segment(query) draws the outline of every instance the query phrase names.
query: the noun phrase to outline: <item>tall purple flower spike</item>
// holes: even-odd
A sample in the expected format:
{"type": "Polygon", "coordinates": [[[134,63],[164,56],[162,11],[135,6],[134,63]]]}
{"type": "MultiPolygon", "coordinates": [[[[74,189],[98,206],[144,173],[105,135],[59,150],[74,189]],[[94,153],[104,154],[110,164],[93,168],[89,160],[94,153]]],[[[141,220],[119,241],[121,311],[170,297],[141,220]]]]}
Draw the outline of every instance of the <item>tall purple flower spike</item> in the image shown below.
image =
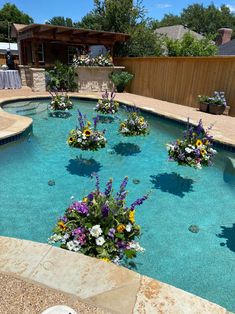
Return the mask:
{"type": "Polygon", "coordinates": [[[111,178],[106,184],[105,193],[105,194],[108,198],[111,194],[112,190],[112,184],[113,182],[111,178]]]}
{"type": "Polygon", "coordinates": [[[136,206],[140,206],[148,197],[148,195],[144,195],[143,197],[138,199],[134,202],[131,204],[130,209],[133,210],[134,210],[136,206]]]}
{"type": "Polygon", "coordinates": [[[84,127],[84,119],[82,114],[78,108],[78,120],[80,127],[80,129],[83,129],[84,127]]]}
{"type": "Polygon", "coordinates": [[[96,189],[99,194],[100,191],[100,186],[99,177],[97,173],[92,173],[92,177],[95,177],[96,179],[96,189]]]}
{"type": "Polygon", "coordinates": [[[96,130],[99,119],[99,117],[97,116],[93,118],[94,124],[94,130],[96,130]]]}

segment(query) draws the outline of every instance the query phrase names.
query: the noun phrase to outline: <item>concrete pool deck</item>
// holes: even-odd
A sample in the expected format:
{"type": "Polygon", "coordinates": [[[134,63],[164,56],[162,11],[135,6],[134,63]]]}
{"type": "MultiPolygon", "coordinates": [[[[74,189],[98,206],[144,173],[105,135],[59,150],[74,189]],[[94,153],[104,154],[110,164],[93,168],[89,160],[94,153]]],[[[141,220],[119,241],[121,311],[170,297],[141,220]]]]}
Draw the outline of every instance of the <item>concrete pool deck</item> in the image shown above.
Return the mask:
{"type": "MultiPolygon", "coordinates": [[[[205,127],[214,126],[210,132],[213,136],[215,140],[223,144],[229,145],[235,148],[235,117],[220,115],[214,115],[202,112],[196,108],[188,107],[164,101],[127,93],[119,93],[116,97],[117,100],[129,104],[135,105],[141,108],[178,121],[186,122],[188,117],[190,118],[190,122],[196,124],[201,118],[205,127]]],[[[31,118],[13,115],[10,115],[0,108],[0,139],[8,137],[20,133],[28,127],[32,122],[31,118]]],[[[18,90],[0,90],[0,107],[2,102],[9,100],[16,100],[29,99],[33,97],[41,97],[50,96],[48,92],[42,93],[32,92],[30,88],[25,87],[18,90]]],[[[102,95],[99,93],[91,93],[87,94],[83,93],[70,93],[71,96],[91,98],[98,98],[102,95]]]]}
{"type": "MultiPolygon", "coordinates": [[[[169,285],[137,273],[122,267],[80,254],[54,247],[46,244],[5,237],[0,237],[0,278],[5,278],[5,282],[0,281],[1,292],[0,313],[8,314],[12,313],[17,314],[40,313],[45,307],[67,302],[67,305],[75,307],[80,306],[78,313],[87,313],[154,314],[162,313],[175,314],[228,314],[229,312],[220,306],[169,285]],[[10,298],[14,305],[14,311],[8,311],[12,307],[2,308],[10,298]],[[11,292],[12,298],[8,292],[12,282],[16,284],[11,292]],[[24,312],[16,310],[24,307],[24,312]],[[34,307],[38,310],[33,311],[29,310],[34,307]],[[19,284],[24,290],[19,289],[19,284]]],[[[174,276],[174,270],[171,275],[174,276]]]]}

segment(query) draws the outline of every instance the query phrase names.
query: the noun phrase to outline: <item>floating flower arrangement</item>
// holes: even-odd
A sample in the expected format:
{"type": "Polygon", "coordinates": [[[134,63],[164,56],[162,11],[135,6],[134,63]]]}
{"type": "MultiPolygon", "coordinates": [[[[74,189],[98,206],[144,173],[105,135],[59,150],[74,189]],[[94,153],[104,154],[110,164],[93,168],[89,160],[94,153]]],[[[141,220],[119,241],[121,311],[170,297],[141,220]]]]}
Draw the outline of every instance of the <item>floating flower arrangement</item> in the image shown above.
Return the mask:
{"type": "Polygon", "coordinates": [[[111,261],[118,264],[125,256],[127,259],[135,257],[138,251],[144,251],[136,240],[140,235],[140,226],[135,223],[135,208],[143,203],[148,198],[148,194],[138,199],[127,208],[126,199],[127,194],[126,187],[129,178],[125,177],[117,194],[113,196],[112,179],[107,182],[104,192],[100,191],[99,177],[95,174],[92,175],[96,177],[96,189],[90,193],[80,201],[74,201],[66,210],[63,216],[58,221],[53,231],[54,233],[49,239],[49,243],[60,242],[60,247],[71,251],[78,252],[107,261],[111,261]]]}
{"type": "Polygon", "coordinates": [[[68,93],[63,94],[63,92],[61,95],[57,92],[56,91],[54,95],[51,91],[50,93],[52,97],[50,104],[48,108],[50,110],[56,111],[61,111],[68,110],[73,108],[73,104],[71,100],[67,94],[68,93]]]}
{"type": "Polygon", "coordinates": [[[149,127],[148,122],[143,118],[145,117],[141,116],[139,110],[138,111],[136,107],[132,108],[126,108],[126,109],[128,113],[128,118],[123,121],[121,121],[119,127],[119,131],[122,135],[127,136],[137,136],[141,135],[144,136],[148,134],[149,132],[149,127]]]}
{"type": "Polygon", "coordinates": [[[116,101],[114,99],[116,95],[114,92],[111,92],[109,98],[109,92],[108,94],[107,89],[103,95],[102,94],[102,99],[99,99],[95,108],[95,111],[107,115],[109,114],[110,115],[117,113],[119,108],[119,103],[116,101]]]}
{"type": "Polygon", "coordinates": [[[82,150],[90,150],[95,151],[101,148],[105,147],[107,141],[105,137],[105,130],[101,131],[97,130],[98,117],[93,118],[93,127],[91,122],[87,120],[85,115],[81,115],[83,114],[78,110],[78,115],[79,127],[70,131],[69,136],[67,140],[68,145],[72,147],[79,148],[82,150]]]}
{"type": "Polygon", "coordinates": [[[200,120],[197,126],[193,126],[189,127],[189,122],[187,130],[184,133],[184,139],[178,140],[171,144],[167,144],[168,155],[170,160],[176,161],[180,165],[188,166],[200,169],[204,166],[208,166],[212,165],[212,161],[217,151],[212,148],[212,136],[209,135],[208,130],[205,130],[202,124],[202,120],[200,120]]]}

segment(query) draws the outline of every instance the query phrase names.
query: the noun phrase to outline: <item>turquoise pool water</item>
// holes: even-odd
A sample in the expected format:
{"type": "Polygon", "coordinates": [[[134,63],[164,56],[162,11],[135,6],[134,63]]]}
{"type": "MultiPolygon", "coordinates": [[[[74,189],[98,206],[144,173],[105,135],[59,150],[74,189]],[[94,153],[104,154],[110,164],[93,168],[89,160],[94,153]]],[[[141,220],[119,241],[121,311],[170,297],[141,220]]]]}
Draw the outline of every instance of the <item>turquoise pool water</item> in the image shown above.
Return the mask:
{"type": "MultiPolygon", "coordinates": [[[[96,104],[92,101],[78,100],[74,101],[75,107],[70,117],[49,117],[46,110],[47,100],[12,103],[5,106],[6,111],[32,116],[34,122],[32,135],[18,142],[0,146],[0,235],[14,237],[36,241],[46,242],[57,219],[71,202],[71,196],[79,199],[93,188],[94,184],[89,175],[95,171],[99,173],[101,182],[105,182],[111,175],[114,179],[116,188],[125,175],[129,175],[129,202],[151,190],[151,197],[136,211],[138,223],[142,225],[143,233],[140,243],[147,250],[136,258],[136,271],[173,285],[217,303],[235,312],[235,171],[232,165],[235,154],[220,149],[213,167],[199,170],[178,166],[174,163],[168,162],[165,144],[181,136],[183,128],[172,122],[147,113],[144,114],[151,126],[151,133],[147,137],[124,138],[117,134],[118,120],[108,123],[99,124],[101,128],[107,128],[108,147],[96,152],[84,152],[70,148],[65,144],[68,131],[76,125],[76,109],[78,108],[89,117],[94,116],[93,108],[96,104]],[[199,233],[192,233],[188,229],[191,224],[199,226],[199,233]],[[55,185],[49,185],[48,180],[54,180],[55,185]]],[[[124,117],[125,111],[121,110],[119,116],[124,117]]]]}

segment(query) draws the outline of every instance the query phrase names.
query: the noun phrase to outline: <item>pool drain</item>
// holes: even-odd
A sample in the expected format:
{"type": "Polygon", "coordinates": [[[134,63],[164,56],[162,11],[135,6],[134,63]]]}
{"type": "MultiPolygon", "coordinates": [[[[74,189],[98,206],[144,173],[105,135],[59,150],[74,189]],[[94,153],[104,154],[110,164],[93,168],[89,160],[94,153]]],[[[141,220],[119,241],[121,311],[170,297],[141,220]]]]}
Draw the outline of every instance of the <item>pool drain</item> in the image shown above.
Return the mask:
{"type": "Polygon", "coordinates": [[[55,180],[49,180],[48,183],[49,186],[54,186],[55,184],[55,180]]]}
{"type": "Polygon", "coordinates": [[[199,231],[199,226],[195,225],[190,225],[188,229],[190,232],[194,233],[198,233],[199,231]]]}
{"type": "Polygon", "coordinates": [[[139,184],[140,182],[140,180],[138,179],[134,179],[132,180],[134,184],[139,184]]]}

